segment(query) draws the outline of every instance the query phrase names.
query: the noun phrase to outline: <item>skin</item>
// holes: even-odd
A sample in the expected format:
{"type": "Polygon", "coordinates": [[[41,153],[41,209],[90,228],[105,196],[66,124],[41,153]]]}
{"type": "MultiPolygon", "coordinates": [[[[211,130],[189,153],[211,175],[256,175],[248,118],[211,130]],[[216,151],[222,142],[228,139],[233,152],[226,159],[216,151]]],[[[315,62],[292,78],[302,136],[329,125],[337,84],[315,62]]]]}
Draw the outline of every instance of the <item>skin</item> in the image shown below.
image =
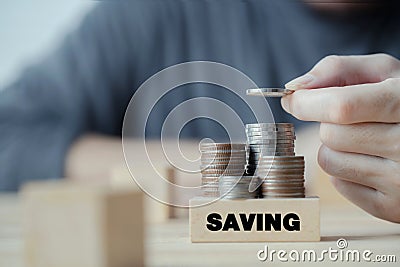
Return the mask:
{"type": "Polygon", "coordinates": [[[363,0],[351,0],[353,1],[345,0],[338,0],[334,1],[330,0],[304,0],[305,3],[321,12],[336,14],[341,14],[359,12],[359,11],[363,12],[372,8],[385,5],[387,1],[377,0],[378,1],[370,0],[367,1],[363,0]]]}
{"type": "Polygon", "coordinates": [[[286,84],[286,88],[297,90],[292,94],[281,99],[282,107],[289,113],[300,120],[321,122],[320,129],[320,137],[322,144],[319,150],[318,161],[320,165],[328,174],[332,176],[331,180],[336,189],[349,200],[376,217],[390,221],[400,223],[400,77],[400,61],[386,54],[378,54],[363,56],[329,56],[319,61],[310,72],[286,84]]]}

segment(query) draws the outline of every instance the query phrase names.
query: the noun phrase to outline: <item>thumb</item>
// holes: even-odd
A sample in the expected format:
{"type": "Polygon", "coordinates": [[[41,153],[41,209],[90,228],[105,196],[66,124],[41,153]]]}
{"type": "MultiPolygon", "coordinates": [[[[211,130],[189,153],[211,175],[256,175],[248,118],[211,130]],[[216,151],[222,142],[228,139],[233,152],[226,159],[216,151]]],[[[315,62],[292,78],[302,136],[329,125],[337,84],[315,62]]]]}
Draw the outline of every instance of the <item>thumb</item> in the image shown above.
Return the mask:
{"type": "Polygon", "coordinates": [[[311,89],[329,87],[347,86],[352,85],[368,83],[376,83],[393,77],[396,71],[399,72],[400,68],[400,61],[390,55],[384,54],[373,54],[375,55],[352,56],[327,56],[320,61],[307,73],[287,83],[285,87],[292,90],[303,89],[311,89]]]}

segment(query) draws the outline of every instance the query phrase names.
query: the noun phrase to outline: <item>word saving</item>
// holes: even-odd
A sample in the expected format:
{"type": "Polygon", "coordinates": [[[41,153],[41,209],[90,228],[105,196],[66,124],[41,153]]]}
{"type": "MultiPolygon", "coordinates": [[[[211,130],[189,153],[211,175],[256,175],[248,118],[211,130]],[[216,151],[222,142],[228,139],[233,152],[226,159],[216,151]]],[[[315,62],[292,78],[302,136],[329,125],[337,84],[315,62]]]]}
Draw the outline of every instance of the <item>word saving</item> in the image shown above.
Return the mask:
{"type": "Polygon", "coordinates": [[[277,213],[273,214],[269,213],[249,213],[251,214],[239,213],[238,217],[233,213],[228,213],[224,219],[221,214],[216,213],[212,213],[207,216],[207,223],[206,225],[207,229],[214,232],[219,231],[252,231],[253,227],[255,227],[256,231],[282,231],[282,227],[287,231],[300,231],[300,219],[298,215],[294,213],[288,213],[284,215],[277,213]]]}

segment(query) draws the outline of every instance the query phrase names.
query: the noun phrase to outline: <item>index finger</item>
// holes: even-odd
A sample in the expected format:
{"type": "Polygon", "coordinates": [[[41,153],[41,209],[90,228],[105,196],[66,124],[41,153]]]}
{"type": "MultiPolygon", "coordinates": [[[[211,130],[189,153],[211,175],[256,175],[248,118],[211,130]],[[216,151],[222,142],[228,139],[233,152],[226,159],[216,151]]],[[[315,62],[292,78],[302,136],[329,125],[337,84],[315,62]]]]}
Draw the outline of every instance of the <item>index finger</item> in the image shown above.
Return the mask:
{"type": "Polygon", "coordinates": [[[341,87],[334,87],[311,90],[299,90],[290,95],[283,97],[281,101],[283,108],[297,118],[306,121],[314,121],[341,124],[349,124],[363,122],[382,122],[391,123],[400,122],[400,79],[388,79],[380,83],[356,85],[341,87]]]}
{"type": "Polygon", "coordinates": [[[337,86],[345,86],[370,83],[377,83],[389,78],[397,77],[398,70],[400,69],[400,61],[390,55],[384,54],[375,54],[371,55],[351,56],[328,56],[319,61],[308,73],[293,80],[286,84],[286,88],[293,90],[304,89],[313,89],[337,86]]]}

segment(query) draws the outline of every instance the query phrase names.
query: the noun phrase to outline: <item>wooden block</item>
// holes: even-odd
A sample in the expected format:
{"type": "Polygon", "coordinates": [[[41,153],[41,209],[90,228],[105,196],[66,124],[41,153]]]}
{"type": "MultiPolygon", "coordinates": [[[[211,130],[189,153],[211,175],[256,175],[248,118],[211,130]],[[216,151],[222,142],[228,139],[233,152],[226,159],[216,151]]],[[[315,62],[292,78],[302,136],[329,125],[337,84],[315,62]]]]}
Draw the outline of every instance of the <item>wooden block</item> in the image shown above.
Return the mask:
{"type": "Polygon", "coordinates": [[[41,182],[29,184],[24,187],[21,193],[24,215],[25,255],[27,266],[36,267],[103,267],[144,266],[144,256],[143,235],[144,231],[142,201],[142,192],[135,190],[111,189],[105,185],[83,184],[72,183],[65,181],[55,181],[53,182],[41,182]]]}
{"type": "Polygon", "coordinates": [[[315,197],[309,197],[307,198],[290,198],[230,200],[221,199],[210,204],[203,205],[213,200],[208,198],[195,198],[191,200],[190,219],[191,242],[252,242],[287,241],[320,241],[320,221],[319,198],[315,197]]]}
{"type": "MultiPolygon", "coordinates": [[[[146,223],[156,224],[166,222],[170,219],[183,218],[188,218],[188,208],[179,208],[167,205],[158,201],[146,194],[144,194],[144,210],[146,223]]],[[[175,169],[163,164],[160,164],[156,166],[159,173],[165,177],[169,182],[183,186],[192,187],[201,185],[201,175],[196,176],[192,175],[183,175],[175,169]]],[[[136,188],[137,190],[141,190],[130,174],[126,165],[121,165],[112,169],[110,183],[112,187],[118,188],[122,187],[136,188]]],[[[184,198],[186,203],[190,203],[188,201],[196,195],[185,196],[187,195],[178,194],[164,183],[162,186],[156,187],[157,195],[162,199],[169,199],[172,203],[174,199],[180,198],[184,198]]],[[[142,174],[142,180],[147,180],[149,184],[154,183],[154,179],[160,179],[154,177],[147,169],[147,165],[142,168],[140,167],[134,171],[142,174]],[[143,179],[144,176],[147,179],[143,179]]]]}
{"type": "MultiPolygon", "coordinates": [[[[172,184],[176,184],[176,174],[175,169],[171,168],[168,168],[167,173],[167,180],[172,184]]],[[[168,212],[168,219],[176,219],[177,217],[177,215],[176,208],[170,205],[167,206],[168,212]]],[[[174,203],[175,193],[172,187],[168,187],[168,199],[170,203],[174,203]]]]}
{"type": "MultiPolygon", "coordinates": [[[[168,221],[170,211],[169,210],[168,206],[152,198],[146,194],[144,194],[144,215],[146,223],[160,223],[168,221]]],[[[141,190],[130,174],[126,165],[122,165],[114,168],[111,173],[111,186],[114,188],[130,188],[138,190],[141,190]]],[[[166,198],[168,193],[167,188],[157,188],[159,196],[166,198]]],[[[145,167],[141,170],[135,170],[145,175],[149,176],[147,180],[151,183],[155,177],[151,177],[147,174],[147,170],[145,167]]],[[[167,169],[165,166],[165,172],[167,169]]]]}

